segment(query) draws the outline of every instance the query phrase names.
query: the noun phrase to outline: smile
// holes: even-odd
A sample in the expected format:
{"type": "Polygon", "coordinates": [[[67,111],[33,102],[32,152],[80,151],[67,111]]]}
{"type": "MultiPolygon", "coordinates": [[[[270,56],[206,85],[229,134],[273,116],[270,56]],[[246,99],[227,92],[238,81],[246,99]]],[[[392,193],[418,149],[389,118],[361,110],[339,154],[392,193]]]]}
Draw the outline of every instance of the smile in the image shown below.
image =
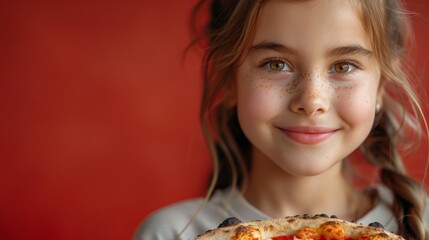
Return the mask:
{"type": "Polygon", "coordinates": [[[318,127],[309,127],[305,126],[305,127],[300,126],[298,127],[291,127],[279,128],[288,138],[296,142],[303,144],[316,144],[321,143],[328,139],[331,136],[337,131],[337,129],[318,127]]]}

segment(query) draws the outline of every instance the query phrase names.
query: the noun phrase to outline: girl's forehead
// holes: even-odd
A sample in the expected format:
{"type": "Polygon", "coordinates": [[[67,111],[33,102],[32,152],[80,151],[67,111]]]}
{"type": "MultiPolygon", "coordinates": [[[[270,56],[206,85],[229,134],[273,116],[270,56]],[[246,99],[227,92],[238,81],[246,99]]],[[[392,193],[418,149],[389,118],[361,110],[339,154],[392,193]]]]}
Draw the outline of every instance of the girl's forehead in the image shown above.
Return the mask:
{"type": "Polygon", "coordinates": [[[370,48],[370,44],[369,37],[364,27],[359,6],[356,1],[346,0],[319,0],[297,1],[272,0],[265,2],[262,8],[256,26],[253,44],[261,42],[274,41],[286,44],[292,47],[309,47],[322,44],[326,46],[336,44],[357,44],[362,45],[366,48],[370,48]]]}

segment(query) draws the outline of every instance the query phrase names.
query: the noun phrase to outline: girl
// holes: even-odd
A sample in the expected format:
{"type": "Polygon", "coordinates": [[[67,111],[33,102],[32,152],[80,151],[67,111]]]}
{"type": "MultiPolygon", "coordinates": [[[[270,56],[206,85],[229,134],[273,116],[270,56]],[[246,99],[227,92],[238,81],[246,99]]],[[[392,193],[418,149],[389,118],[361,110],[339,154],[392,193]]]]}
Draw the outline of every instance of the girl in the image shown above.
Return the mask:
{"type": "Polygon", "coordinates": [[[426,194],[420,185],[405,174],[401,156],[404,137],[412,131],[420,133],[418,115],[424,120],[423,113],[405,73],[402,59],[406,53],[407,39],[410,29],[407,17],[399,0],[236,0],[214,0],[211,5],[211,17],[205,33],[209,44],[205,61],[204,78],[205,82],[201,113],[202,124],[214,161],[214,174],[207,198],[188,201],[166,208],[150,216],[137,232],[135,239],[193,239],[199,234],[214,228],[227,217],[234,216],[244,221],[293,215],[325,213],[365,224],[376,221],[381,223],[389,230],[411,239],[428,239],[427,228],[429,213],[425,207],[426,194]],[[364,189],[355,187],[347,171],[347,157],[358,148],[365,158],[379,170],[379,181],[364,189]]]}

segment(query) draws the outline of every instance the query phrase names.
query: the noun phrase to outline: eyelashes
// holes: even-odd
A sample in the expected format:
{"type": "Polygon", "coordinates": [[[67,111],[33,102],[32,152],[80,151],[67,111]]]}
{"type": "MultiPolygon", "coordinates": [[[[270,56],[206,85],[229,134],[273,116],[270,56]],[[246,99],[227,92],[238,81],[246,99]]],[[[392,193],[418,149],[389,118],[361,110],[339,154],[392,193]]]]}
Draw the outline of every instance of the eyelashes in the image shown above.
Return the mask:
{"type": "Polygon", "coordinates": [[[284,72],[293,72],[293,68],[289,62],[281,58],[270,58],[270,59],[263,61],[262,65],[260,66],[271,72],[277,73],[284,72]]]}
{"type": "MultiPolygon", "coordinates": [[[[286,60],[282,58],[271,58],[264,60],[260,66],[264,69],[272,73],[290,73],[294,72],[294,67],[286,60]]],[[[357,70],[362,70],[361,65],[357,61],[349,59],[345,59],[336,62],[329,67],[328,73],[338,74],[342,75],[349,74],[357,70]]]]}
{"type": "Polygon", "coordinates": [[[343,60],[338,62],[337,62],[332,65],[329,70],[330,73],[345,74],[347,74],[357,70],[362,70],[359,63],[353,60],[343,60]]]}

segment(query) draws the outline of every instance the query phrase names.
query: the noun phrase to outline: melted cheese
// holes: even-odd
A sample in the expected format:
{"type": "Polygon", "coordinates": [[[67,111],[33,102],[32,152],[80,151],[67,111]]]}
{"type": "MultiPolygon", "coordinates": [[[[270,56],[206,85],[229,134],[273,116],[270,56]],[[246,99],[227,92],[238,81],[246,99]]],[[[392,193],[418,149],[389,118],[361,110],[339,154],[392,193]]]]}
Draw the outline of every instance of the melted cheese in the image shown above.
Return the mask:
{"type": "Polygon", "coordinates": [[[236,231],[235,237],[234,235],[231,239],[232,240],[262,240],[262,236],[260,231],[259,230],[259,229],[251,227],[238,227],[236,231]]]}

